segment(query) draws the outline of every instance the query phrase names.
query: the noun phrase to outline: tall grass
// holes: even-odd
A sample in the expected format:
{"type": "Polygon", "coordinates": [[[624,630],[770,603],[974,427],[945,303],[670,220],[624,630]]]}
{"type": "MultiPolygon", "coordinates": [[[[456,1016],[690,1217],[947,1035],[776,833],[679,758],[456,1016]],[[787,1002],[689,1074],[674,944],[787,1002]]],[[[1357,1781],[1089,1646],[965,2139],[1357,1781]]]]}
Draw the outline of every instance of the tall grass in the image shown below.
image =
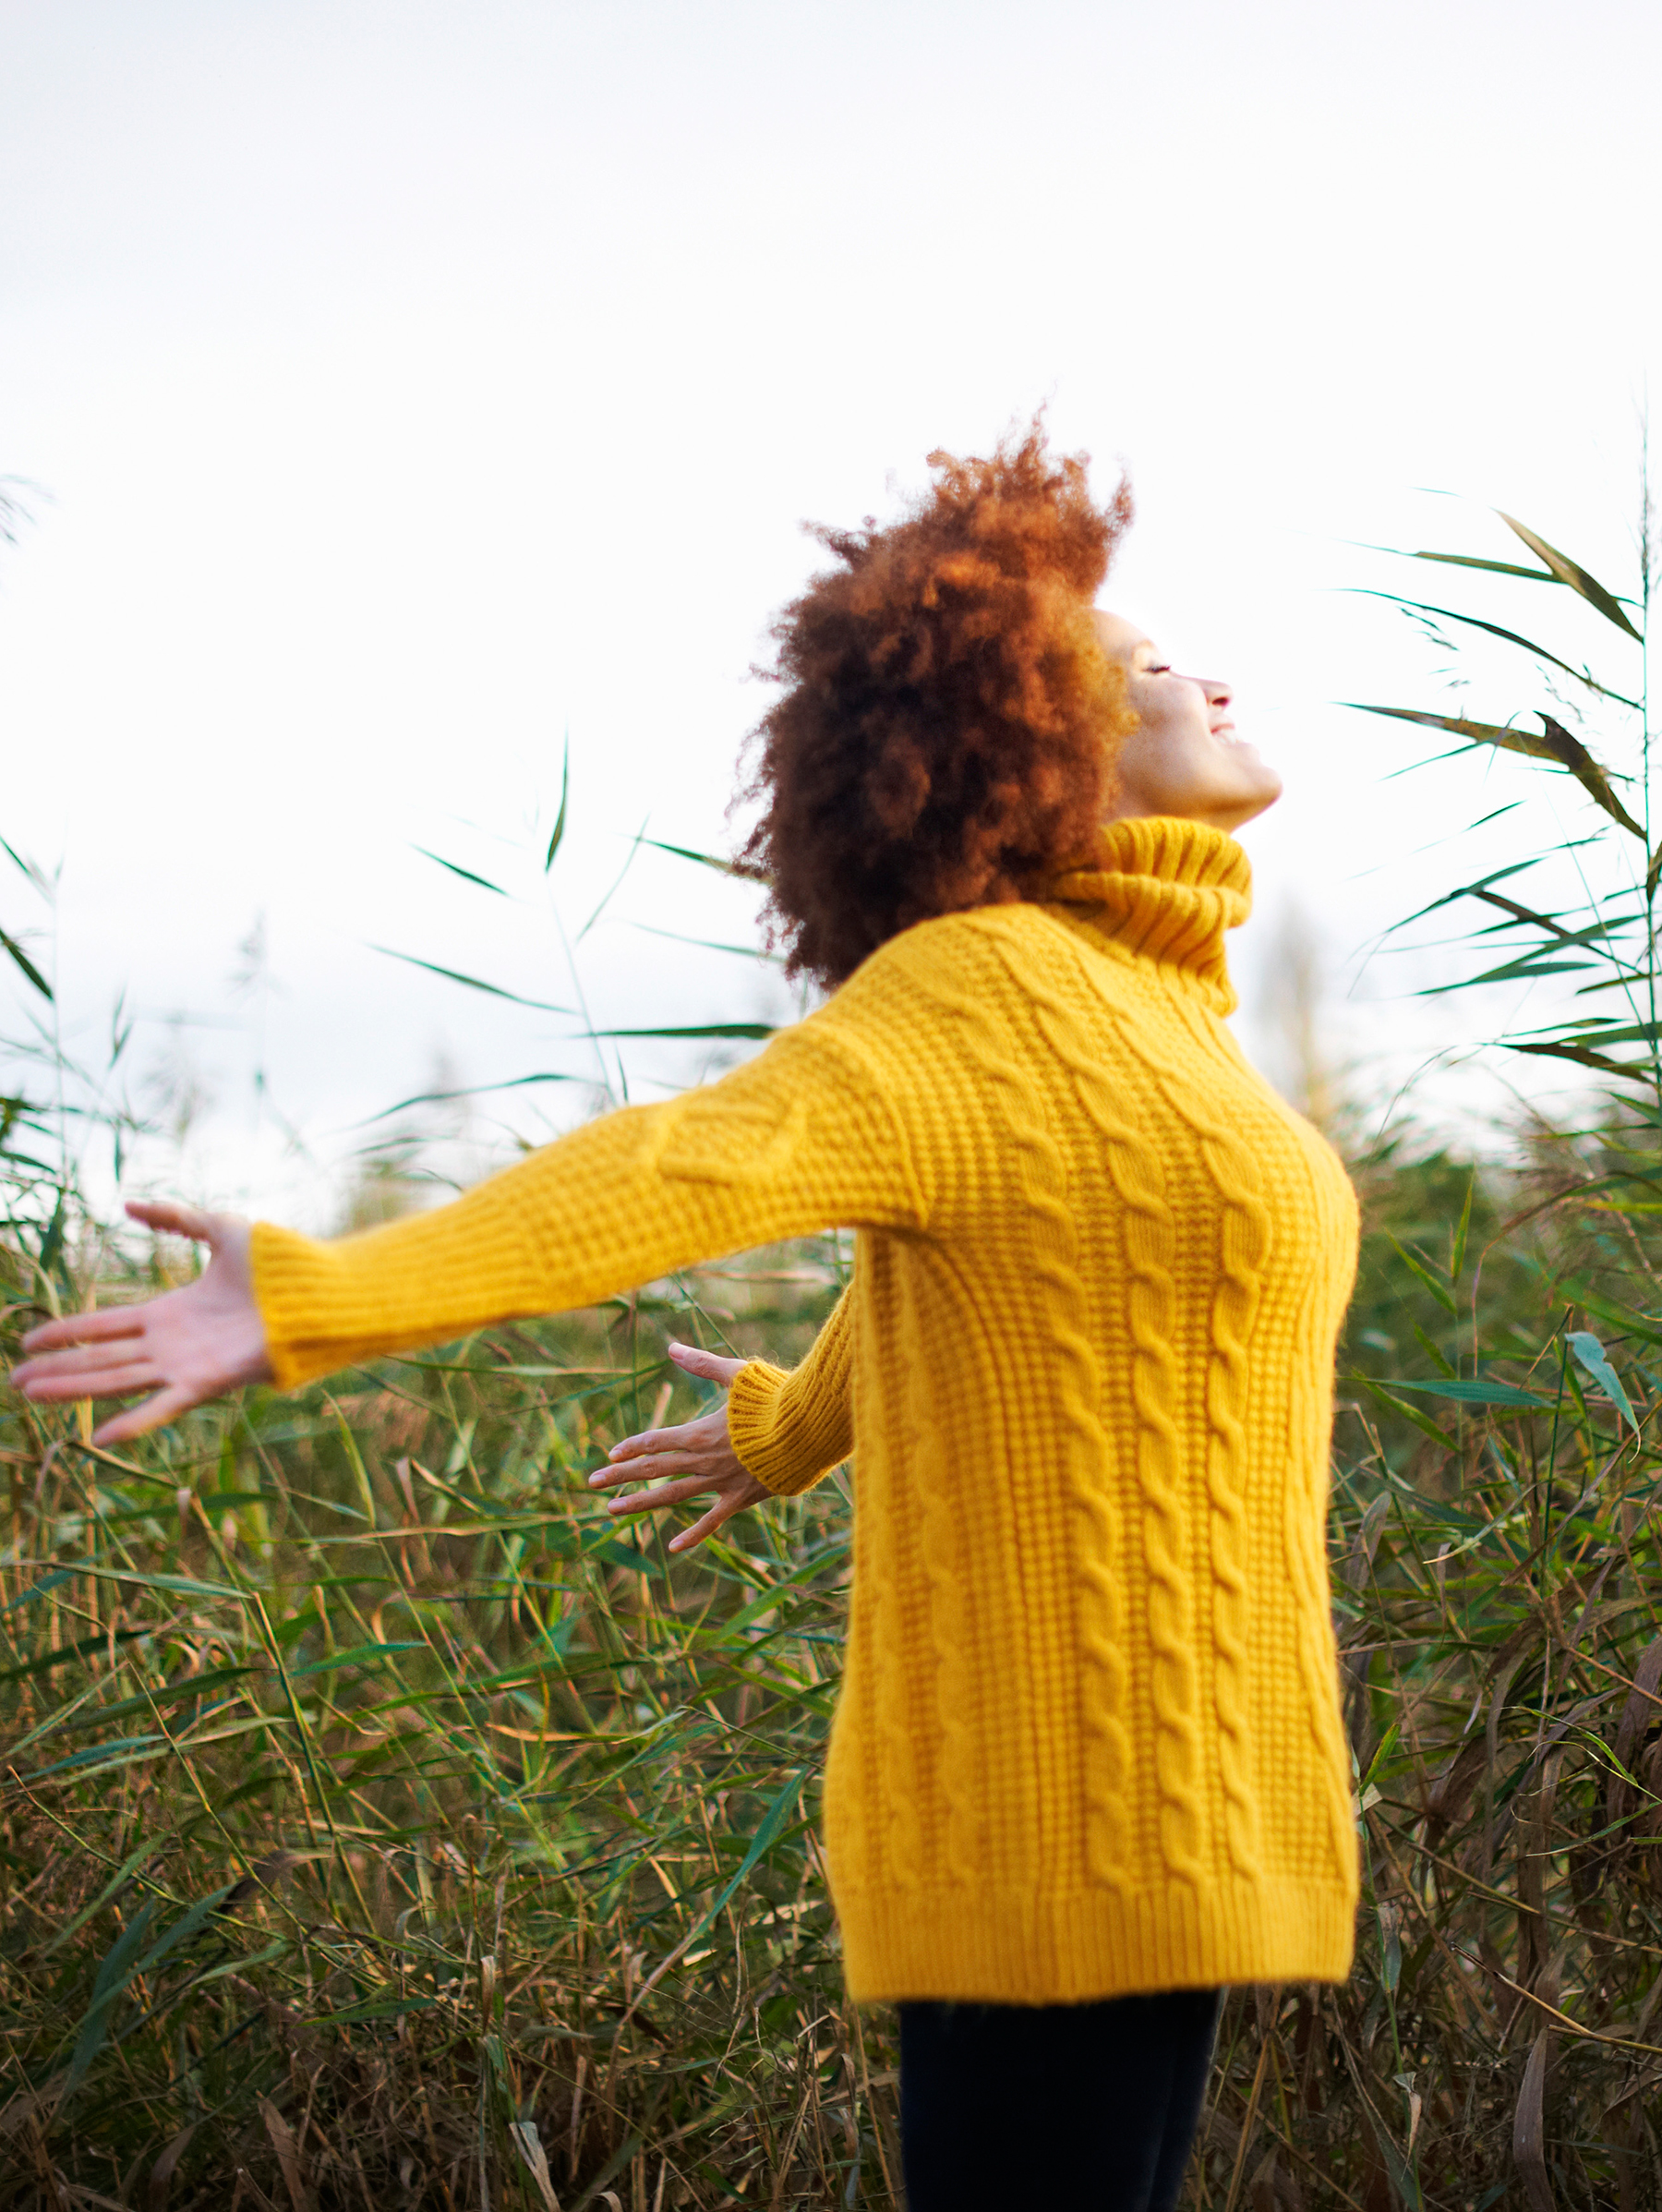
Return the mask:
{"type": "MultiPolygon", "coordinates": [[[[813,1827],[844,1622],[849,1493],[841,1479],[672,1563],[656,1533],[610,1522],[583,1483],[610,1440],[695,1398],[662,1356],[667,1333],[794,1358],[829,1306],[844,1261],[831,1239],[693,1274],[596,1312],[511,1327],[282,1400],[259,1392],[115,1454],[93,1449],[85,1418],[6,1403],[1,1444],[11,1507],[0,1575],[0,2201],[40,2206],[679,2206],[898,2205],[894,2056],[888,2019],[847,2006],[813,1827]]],[[[1331,1530],[1336,1609],[1366,1873],[1356,1972],[1348,1986],[1232,1994],[1186,2202],[1210,2212],[1651,2206],[1662,2202],[1662,1559],[1658,1558],[1662,1121],[1644,1071],[1521,1164],[1476,1166],[1426,1148],[1355,1149],[1368,1227],[1343,1364],[1331,1530]]],[[[40,1082],[6,1124],[9,1319],[124,1293],[185,1260],[109,1239],[53,1149],[66,1130],[40,1082]]],[[[1577,1017],[1520,1043],[1621,1057],[1609,1030],[1648,1021],[1649,842],[1630,902],[1590,922],[1541,906],[1506,916],[1563,959],[1620,960],[1624,1013],[1590,1046],[1577,1017]]],[[[1611,770],[1591,746],[1548,753],[1624,840],[1611,770]]],[[[1578,568],[1559,586],[1617,632],[1578,568]]],[[[1511,891],[1469,887],[1487,925],[1511,891]]],[[[1497,723],[1458,740],[1504,751],[1497,723]]]]}
{"type": "MultiPolygon", "coordinates": [[[[8,2203],[633,2206],[896,2201],[895,2068],[884,2024],[857,2022],[847,2006],[811,1820],[839,1659],[848,1561],[848,1489],[837,1481],[672,1563],[657,1530],[609,1520],[584,1481],[620,1435],[694,1408],[697,1391],[665,1358],[666,1336],[800,1358],[847,1272],[834,1238],[694,1273],[592,1313],[511,1327],[417,1360],[386,1361],[293,1399],[256,1392],[115,1453],[93,1447],[89,1419],[6,1401],[0,1433],[11,1508],[0,1569],[0,2199],[8,2203]]],[[[72,1067],[55,1048],[51,982],[15,937],[8,948],[41,1010],[4,1132],[6,1357],[34,1314],[145,1292],[190,1256],[114,1238],[83,1200],[73,1165],[87,1130],[132,1130],[105,1070],[72,1067]]]]}
{"type": "MultiPolygon", "coordinates": [[[[8,2185],[52,2204],[54,2172],[118,2202],[225,2203],[231,2191],[416,2204],[586,2203],[609,2187],[626,2202],[714,2203],[747,2179],[766,2201],[882,2201],[890,2071],[881,2034],[862,2048],[846,2013],[808,1819],[837,1671],[847,1552],[845,1499],[830,1492],[672,1565],[655,1532],[625,1533],[597,1513],[582,1478],[608,1443],[671,1404],[664,1331],[800,1348],[831,1297],[833,1255],[802,1250],[788,1270],[739,1271],[585,1319],[517,1328],[285,1401],[260,1395],[127,1452],[96,1451],[78,1424],[14,1413],[6,1440],[12,1529],[0,1623],[6,1722],[4,2019],[10,2097],[0,2121],[8,2185]]],[[[19,1305],[41,1287],[13,1275],[19,1305]]]]}

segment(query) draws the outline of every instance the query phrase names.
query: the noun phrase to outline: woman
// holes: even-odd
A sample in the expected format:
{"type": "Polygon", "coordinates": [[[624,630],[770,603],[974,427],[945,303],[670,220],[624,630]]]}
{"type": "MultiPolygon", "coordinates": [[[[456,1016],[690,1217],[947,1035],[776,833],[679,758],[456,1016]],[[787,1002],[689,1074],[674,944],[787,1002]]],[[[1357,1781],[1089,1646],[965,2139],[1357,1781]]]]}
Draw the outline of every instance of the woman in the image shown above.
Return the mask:
{"type": "Polygon", "coordinates": [[[1223,934],[1247,913],[1248,864],[1229,833],[1273,802],[1280,780],[1234,732],[1226,686],[1174,673],[1132,624],[1091,610],[1129,503],[1092,504],[1081,460],[1052,460],[1039,424],[984,461],[933,456],[933,487],[893,526],[821,536],[833,562],[776,623],[780,695],[762,724],[752,841],[792,967],[834,987],[825,1007],[712,1087],[598,1119],[440,1210],[331,1244],[159,1205],[134,1215],[211,1246],[201,1278],[149,1303],[37,1329],[17,1380],[37,1400],[151,1392],[101,1432],[115,1442],[254,1379],[290,1387],[374,1354],[446,1340],[493,1320],[580,1306],[733,1249],[841,1226],[859,1231],[850,1293],[797,1374],[680,1352],[686,1369],[733,1382],[727,1414],[619,1445],[600,1485],[654,1477],[624,1512],[717,1495],[680,1549],[748,1504],[802,1490],[854,1449],[859,1493],[847,1670],[826,1769],[826,1839],[851,1994],[901,2004],[904,2147],[911,2212],[1029,2201],[1151,2212],[1174,2204],[1197,2118],[1221,1985],[1344,1976],[1356,1898],[1354,1831],[1326,1601],[1323,1519],[1333,1348],[1355,1264],[1355,1202],[1336,1156],[1248,1068],[1231,1037],[1223,934]]]}

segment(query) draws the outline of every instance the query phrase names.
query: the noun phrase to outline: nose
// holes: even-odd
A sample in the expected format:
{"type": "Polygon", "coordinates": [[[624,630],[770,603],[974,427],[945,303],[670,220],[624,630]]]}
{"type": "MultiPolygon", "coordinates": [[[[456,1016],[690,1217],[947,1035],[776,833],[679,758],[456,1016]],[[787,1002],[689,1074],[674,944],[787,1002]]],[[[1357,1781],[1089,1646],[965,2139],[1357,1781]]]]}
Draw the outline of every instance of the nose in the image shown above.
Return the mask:
{"type": "Polygon", "coordinates": [[[1202,689],[1209,705],[1215,707],[1225,707],[1233,703],[1233,687],[1228,682],[1219,679],[1201,677],[1196,680],[1202,689]]]}

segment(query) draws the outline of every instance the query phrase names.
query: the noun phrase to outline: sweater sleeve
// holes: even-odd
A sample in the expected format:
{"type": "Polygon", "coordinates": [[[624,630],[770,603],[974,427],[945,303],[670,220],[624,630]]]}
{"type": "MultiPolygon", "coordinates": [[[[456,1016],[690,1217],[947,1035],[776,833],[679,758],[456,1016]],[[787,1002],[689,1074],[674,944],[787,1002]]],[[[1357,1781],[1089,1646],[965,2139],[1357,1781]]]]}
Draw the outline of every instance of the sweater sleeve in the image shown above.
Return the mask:
{"type": "Polygon", "coordinates": [[[276,1381],[285,1388],[367,1357],[448,1341],[495,1321],[588,1305],[697,1262],[785,1238],[844,1227],[921,1231],[925,1211],[900,1125],[868,1054],[821,1012],[778,1036],[757,1058],[718,1082],[667,1104],[620,1109],[588,1124],[440,1209],[327,1244],[262,1223],[253,1230],[253,1279],[276,1381]]]}
{"type": "Polygon", "coordinates": [[[764,1361],[750,1360],[735,1378],[729,1397],[729,1428],[733,1449],[747,1470],[777,1496],[800,1494],[815,1484],[849,1456],[853,1442],[851,1402],[853,1336],[851,1290],[846,1290],[802,1363],[789,1373],[764,1361]]]}

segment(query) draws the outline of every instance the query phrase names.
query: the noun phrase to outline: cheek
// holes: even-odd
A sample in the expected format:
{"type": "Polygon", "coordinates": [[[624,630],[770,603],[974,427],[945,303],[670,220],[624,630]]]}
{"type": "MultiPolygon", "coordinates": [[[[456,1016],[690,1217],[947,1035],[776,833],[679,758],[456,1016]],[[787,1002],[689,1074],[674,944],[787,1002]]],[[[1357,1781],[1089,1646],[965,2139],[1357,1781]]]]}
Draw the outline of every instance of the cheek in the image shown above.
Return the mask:
{"type": "Polygon", "coordinates": [[[1138,726],[1126,742],[1126,760],[1145,785],[1179,794],[1193,780],[1196,771],[1194,733],[1189,718],[1181,709],[1182,704],[1150,687],[1155,695],[1133,699],[1138,717],[1138,726]]]}

